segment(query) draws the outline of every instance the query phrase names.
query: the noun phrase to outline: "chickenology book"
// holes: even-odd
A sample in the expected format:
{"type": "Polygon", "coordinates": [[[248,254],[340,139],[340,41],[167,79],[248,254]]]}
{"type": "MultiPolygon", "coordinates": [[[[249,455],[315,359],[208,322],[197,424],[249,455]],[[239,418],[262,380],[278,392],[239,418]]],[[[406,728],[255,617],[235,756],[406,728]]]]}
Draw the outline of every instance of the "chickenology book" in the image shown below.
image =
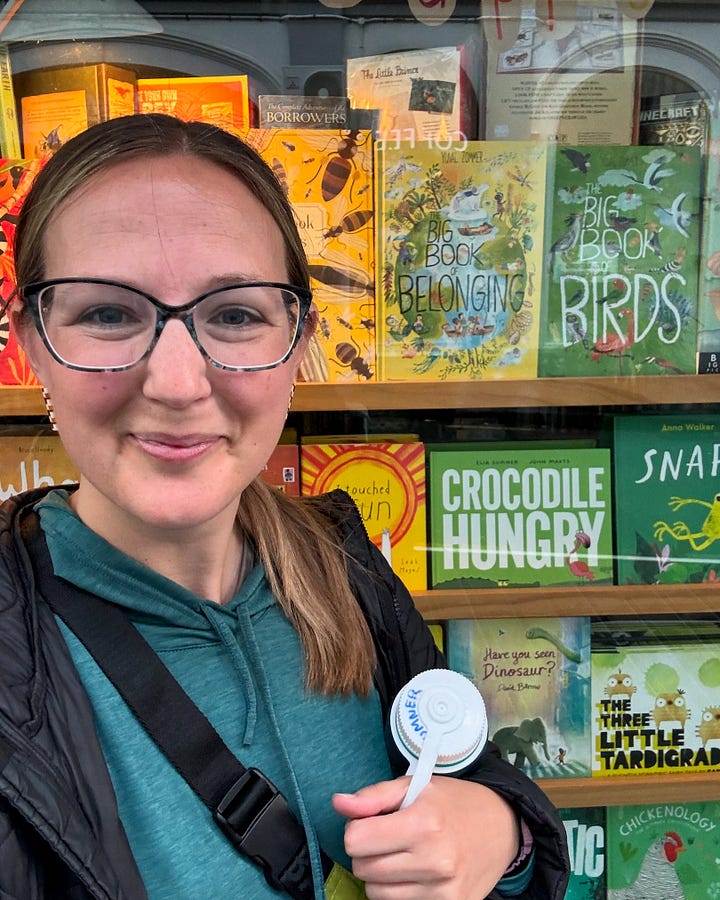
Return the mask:
{"type": "Polygon", "coordinates": [[[319,317],[317,327],[301,365],[300,376],[303,381],[363,383],[376,380],[374,269],[375,217],[372,184],[372,139],[370,131],[355,131],[343,129],[267,129],[250,129],[245,138],[274,170],[291,203],[309,264],[310,282],[319,317]]]}
{"type": "Polygon", "coordinates": [[[627,414],[613,416],[613,452],[614,466],[617,578],[618,584],[663,584],[716,582],[720,580],[720,424],[716,414],[676,413],[664,415],[627,414]]]}
{"type": "Polygon", "coordinates": [[[488,718],[489,735],[505,759],[534,778],[586,777],[590,775],[591,755],[590,711],[590,620],[586,617],[550,617],[451,620],[446,623],[446,649],[450,666],[470,678],[483,696],[488,718]]]}
{"type": "Polygon", "coordinates": [[[606,900],[606,809],[601,807],[558,808],[566,833],[570,863],[570,876],[564,900],[606,900]]]}
{"type": "Polygon", "coordinates": [[[409,590],[425,590],[427,586],[427,554],[425,480],[425,453],[423,443],[415,441],[379,441],[358,443],[348,442],[301,444],[301,493],[315,495],[338,488],[345,490],[356,503],[370,538],[382,552],[397,575],[409,590]]]}
{"type": "Polygon", "coordinates": [[[523,449],[521,442],[507,450],[429,450],[429,497],[431,588],[441,589],[570,586],[613,583],[611,466],[609,450],[603,448],[523,449]]]}
{"type": "Polygon", "coordinates": [[[527,379],[536,377],[544,218],[544,188],[547,149],[544,144],[504,142],[455,142],[447,149],[409,144],[377,148],[375,167],[377,226],[377,346],[379,378],[390,381],[467,381],[489,379],[527,379]]]}
{"type": "Polygon", "coordinates": [[[0,500],[4,501],[9,497],[28,490],[44,486],[75,483],[78,479],[79,474],[66,452],[57,434],[37,434],[22,426],[22,433],[0,435],[0,500]]]}
{"type": "Polygon", "coordinates": [[[607,900],[712,900],[720,895],[720,803],[716,801],[686,803],[674,802],[613,807],[607,809],[607,900]]]}
{"type": "Polygon", "coordinates": [[[703,173],[700,147],[677,147],[669,144],[655,147],[583,145],[553,148],[548,181],[547,218],[538,375],[546,377],[571,376],[694,374],[696,367],[696,345],[698,329],[698,289],[703,173]]]}
{"type": "Polygon", "coordinates": [[[627,775],[672,775],[692,772],[707,773],[720,771],[720,624],[716,620],[697,618],[648,620],[598,618],[593,620],[591,645],[593,777],[621,777],[627,775]]]}

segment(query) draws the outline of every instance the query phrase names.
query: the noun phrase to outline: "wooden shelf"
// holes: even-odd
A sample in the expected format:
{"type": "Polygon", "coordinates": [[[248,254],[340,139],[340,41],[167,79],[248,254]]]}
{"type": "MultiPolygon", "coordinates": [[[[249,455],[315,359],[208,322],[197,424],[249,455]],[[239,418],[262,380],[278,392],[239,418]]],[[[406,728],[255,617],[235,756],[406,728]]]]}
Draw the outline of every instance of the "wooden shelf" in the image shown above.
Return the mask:
{"type": "Polygon", "coordinates": [[[720,598],[717,584],[709,584],[588,586],[563,588],[485,589],[413,591],[415,604],[426,620],[519,617],[611,615],[640,616],[658,614],[673,614],[712,613],[720,609],[720,598]]]}
{"type": "Polygon", "coordinates": [[[45,408],[42,398],[40,388],[35,386],[29,387],[18,387],[2,386],[0,390],[0,416],[33,416],[45,414],[45,408]]]}
{"type": "Polygon", "coordinates": [[[704,773],[693,772],[680,774],[610,776],[560,779],[540,779],[537,783],[557,807],[604,806],[618,806],[660,803],[687,803],[720,800],[720,778],[717,773],[704,773]]]}

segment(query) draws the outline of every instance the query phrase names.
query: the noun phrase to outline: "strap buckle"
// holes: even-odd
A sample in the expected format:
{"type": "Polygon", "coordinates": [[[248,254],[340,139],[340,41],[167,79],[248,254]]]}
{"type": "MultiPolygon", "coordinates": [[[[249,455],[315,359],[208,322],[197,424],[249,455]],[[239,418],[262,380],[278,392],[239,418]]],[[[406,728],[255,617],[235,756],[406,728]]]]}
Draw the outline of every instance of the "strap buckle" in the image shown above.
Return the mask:
{"type": "Polygon", "coordinates": [[[249,767],[227,792],[212,814],[216,822],[234,846],[248,856],[263,869],[268,884],[277,890],[285,891],[295,897],[313,898],[312,875],[305,831],[290,808],[284,796],[270,780],[258,769],[249,767]]]}

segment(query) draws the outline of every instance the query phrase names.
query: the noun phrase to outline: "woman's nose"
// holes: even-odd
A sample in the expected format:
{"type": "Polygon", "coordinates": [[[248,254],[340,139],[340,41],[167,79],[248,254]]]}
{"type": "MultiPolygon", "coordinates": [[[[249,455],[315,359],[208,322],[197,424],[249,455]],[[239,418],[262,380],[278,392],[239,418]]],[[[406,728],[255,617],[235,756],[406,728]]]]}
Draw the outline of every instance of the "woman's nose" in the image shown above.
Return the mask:
{"type": "Polygon", "coordinates": [[[208,361],[196,344],[184,323],[176,319],[170,319],[165,324],[158,340],[146,361],[146,374],[144,388],[145,395],[170,405],[182,406],[210,395],[211,387],[208,377],[208,361]]]}

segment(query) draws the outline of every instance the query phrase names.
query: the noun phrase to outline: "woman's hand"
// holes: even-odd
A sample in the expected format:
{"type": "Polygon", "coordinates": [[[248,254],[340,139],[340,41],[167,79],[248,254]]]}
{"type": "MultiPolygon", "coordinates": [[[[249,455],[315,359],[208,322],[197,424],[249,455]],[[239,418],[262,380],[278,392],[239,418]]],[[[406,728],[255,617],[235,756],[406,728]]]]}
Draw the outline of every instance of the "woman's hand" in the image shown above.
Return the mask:
{"type": "Polygon", "coordinates": [[[517,854],[520,838],[517,817],[505,800],[487,787],[447,776],[435,776],[410,807],[398,810],[409,785],[409,778],[405,777],[368,786],[353,794],[335,794],[333,808],[349,820],[345,832],[345,848],[353,863],[353,873],[366,884],[368,900],[481,900],[491,892],[517,854]]]}

